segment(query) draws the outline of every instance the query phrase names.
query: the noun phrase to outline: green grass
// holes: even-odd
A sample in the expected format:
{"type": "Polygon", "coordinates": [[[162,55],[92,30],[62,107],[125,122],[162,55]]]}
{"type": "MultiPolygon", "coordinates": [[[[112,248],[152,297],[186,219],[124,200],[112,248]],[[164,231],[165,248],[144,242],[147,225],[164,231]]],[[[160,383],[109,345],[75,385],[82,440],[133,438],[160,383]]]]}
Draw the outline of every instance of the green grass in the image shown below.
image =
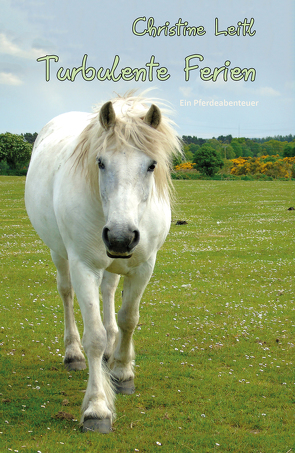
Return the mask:
{"type": "MultiPolygon", "coordinates": [[[[0,404],[0,452],[17,451],[50,453],[78,451],[85,452],[109,451],[116,452],[242,452],[285,453],[295,452],[294,429],[294,236],[295,211],[286,210],[295,204],[294,182],[230,181],[174,181],[178,198],[174,210],[174,220],[186,220],[188,225],[178,226],[173,223],[166,243],[159,253],[155,272],[142,300],[139,325],[134,335],[136,350],[136,393],[131,396],[118,395],[116,403],[117,418],[111,435],[83,434],[79,431],[80,408],[87,379],[87,371],[70,373],[63,369],[63,307],[56,290],[55,271],[48,250],[33,230],[27,217],[23,203],[24,177],[4,177],[0,178],[0,267],[1,271],[0,318],[1,365],[0,404]],[[72,415],[69,420],[55,417],[61,410],[72,415]]],[[[76,303],[78,325],[82,331],[81,317],[76,303]]]]}

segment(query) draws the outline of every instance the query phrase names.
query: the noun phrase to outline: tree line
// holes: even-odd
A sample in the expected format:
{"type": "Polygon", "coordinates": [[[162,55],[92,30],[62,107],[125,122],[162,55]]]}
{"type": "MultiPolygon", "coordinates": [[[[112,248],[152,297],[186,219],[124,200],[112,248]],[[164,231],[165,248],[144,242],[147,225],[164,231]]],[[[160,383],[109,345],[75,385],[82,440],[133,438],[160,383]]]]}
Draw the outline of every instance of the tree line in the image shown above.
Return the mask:
{"type": "MultiPolygon", "coordinates": [[[[258,158],[262,156],[272,156],[276,155],[281,158],[291,157],[295,157],[295,136],[291,134],[284,136],[280,136],[268,137],[264,139],[235,138],[230,135],[221,135],[217,138],[205,139],[194,136],[182,136],[184,159],[178,158],[173,161],[174,168],[184,162],[192,163],[194,168],[209,176],[213,176],[231,160],[241,157],[246,158],[258,158]]],[[[26,133],[18,135],[7,132],[0,134],[0,174],[26,174],[34,142],[38,133],[26,133]]]]}
{"type": "Polygon", "coordinates": [[[268,139],[251,139],[243,137],[239,138],[234,138],[230,135],[205,140],[205,139],[189,136],[183,136],[182,138],[184,145],[184,150],[185,156],[192,158],[192,155],[199,149],[206,144],[220,153],[223,158],[230,159],[241,157],[258,157],[264,155],[274,155],[278,154],[282,157],[285,152],[285,157],[294,157],[293,151],[295,144],[295,136],[290,134],[290,135],[284,137],[280,136],[273,137],[268,137],[268,139]]]}
{"type": "MultiPolygon", "coordinates": [[[[263,143],[271,140],[275,140],[285,142],[291,142],[295,140],[295,135],[290,134],[285,136],[278,135],[271,137],[271,136],[264,138],[253,138],[249,140],[252,140],[258,143],[263,143]]],[[[185,134],[182,138],[184,142],[188,144],[193,143],[201,145],[206,142],[206,140],[201,138],[197,138],[196,136],[185,136],[185,134]]],[[[233,138],[230,134],[226,136],[221,135],[216,139],[222,143],[230,143],[233,138]]],[[[215,138],[214,136],[213,139],[215,138]]]]}
{"type": "MultiPolygon", "coordinates": [[[[268,140],[258,139],[251,139],[243,137],[239,138],[234,138],[230,135],[224,136],[222,135],[217,138],[207,139],[207,140],[193,136],[182,136],[183,143],[184,162],[191,162],[199,172],[208,176],[212,176],[217,173],[220,169],[227,165],[228,161],[241,157],[248,159],[251,158],[258,158],[264,156],[278,156],[279,159],[295,157],[295,136],[291,134],[285,137],[279,136],[275,138],[268,137],[268,140]]],[[[176,159],[173,163],[175,168],[179,169],[182,162],[181,159],[176,159]]]]}

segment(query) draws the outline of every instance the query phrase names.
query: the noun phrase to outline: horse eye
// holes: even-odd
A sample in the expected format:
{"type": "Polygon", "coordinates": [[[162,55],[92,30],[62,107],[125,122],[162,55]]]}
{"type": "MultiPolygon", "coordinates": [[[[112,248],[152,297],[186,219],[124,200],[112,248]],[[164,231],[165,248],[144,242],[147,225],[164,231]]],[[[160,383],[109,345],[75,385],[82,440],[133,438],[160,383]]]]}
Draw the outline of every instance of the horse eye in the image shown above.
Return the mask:
{"type": "Polygon", "coordinates": [[[104,169],[105,167],[105,166],[102,162],[100,158],[98,160],[97,158],[98,165],[100,169],[104,169]]]}
{"type": "Polygon", "coordinates": [[[156,162],[153,163],[153,164],[148,167],[148,172],[153,172],[154,171],[156,166],[156,162]]]}

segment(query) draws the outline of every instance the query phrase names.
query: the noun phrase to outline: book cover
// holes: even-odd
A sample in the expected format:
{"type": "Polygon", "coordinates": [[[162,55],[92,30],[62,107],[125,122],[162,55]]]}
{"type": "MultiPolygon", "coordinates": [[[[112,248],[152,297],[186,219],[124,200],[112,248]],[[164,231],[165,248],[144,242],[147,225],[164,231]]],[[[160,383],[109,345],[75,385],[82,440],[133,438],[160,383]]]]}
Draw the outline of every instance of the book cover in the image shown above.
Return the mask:
{"type": "Polygon", "coordinates": [[[139,93],[148,88],[156,88],[151,94],[171,103],[180,135],[208,138],[231,135],[235,137],[265,137],[284,136],[294,133],[294,8],[292,0],[276,1],[160,1],[138,2],[134,0],[101,2],[97,1],[80,2],[63,0],[54,2],[3,0],[1,6],[0,52],[1,132],[23,133],[39,131],[52,117],[69,110],[90,111],[97,102],[109,100],[116,93],[122,94],[135,88],[139,93]]]}

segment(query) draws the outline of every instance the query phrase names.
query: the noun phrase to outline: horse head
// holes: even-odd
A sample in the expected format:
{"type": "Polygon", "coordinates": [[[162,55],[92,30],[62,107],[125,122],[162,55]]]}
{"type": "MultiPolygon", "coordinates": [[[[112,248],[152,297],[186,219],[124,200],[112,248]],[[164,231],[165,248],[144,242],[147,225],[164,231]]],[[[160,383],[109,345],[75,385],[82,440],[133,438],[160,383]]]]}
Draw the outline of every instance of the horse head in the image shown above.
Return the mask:
{"type": "MultiPolygon", "coordinates": [[[[102,238],[106,247],[107,255],[111,258],[130,258],[140,240],[140,222],[154,185],[154,179],[153,175],[157,162],[151,157],[146,154],[131,139],[122,141],[115,140],[102,152],[96,158],[99,169],[99,187],[101,200],[106,222],[102,232],[102,238]]],[[[99,120],[103,129],[109,133],[111,128],[115,129],[117,120],[113,105],[111,101],[103,105],[100,111],[99,120]]],[[[144,124],[156,130],[161,122],[161,113],[158,107],[153,104],[141,120],[144,124]]]]}

